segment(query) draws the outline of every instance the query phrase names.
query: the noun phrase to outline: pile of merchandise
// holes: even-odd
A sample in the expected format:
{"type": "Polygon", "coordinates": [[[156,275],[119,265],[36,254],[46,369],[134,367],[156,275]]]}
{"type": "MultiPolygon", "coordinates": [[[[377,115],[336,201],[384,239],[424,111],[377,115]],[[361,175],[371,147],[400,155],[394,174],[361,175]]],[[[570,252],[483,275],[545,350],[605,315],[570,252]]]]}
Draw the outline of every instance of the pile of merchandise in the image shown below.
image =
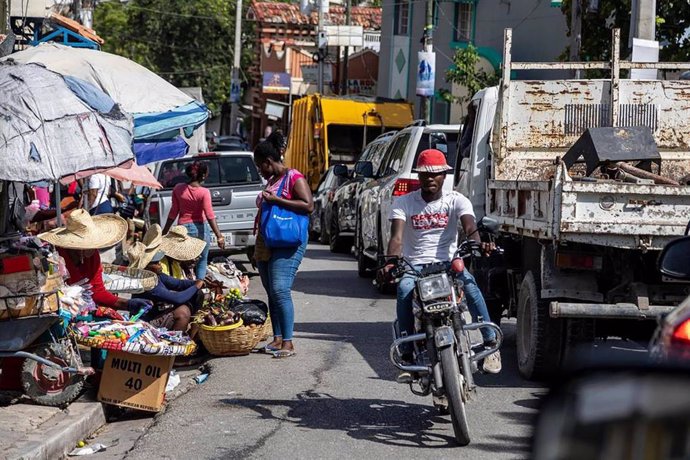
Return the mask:
{"type": "Polygon", "coordinates": [[[78,343],[88,347],[139,354],[175,356],[192,354],[196,349],[196,344],[185,333],[178,331],[169,331],[163,328],[156,328],[143,321],[118,321],[113,320],[98,322],[82,322],[73,327],[74,334],[78,343]]]}

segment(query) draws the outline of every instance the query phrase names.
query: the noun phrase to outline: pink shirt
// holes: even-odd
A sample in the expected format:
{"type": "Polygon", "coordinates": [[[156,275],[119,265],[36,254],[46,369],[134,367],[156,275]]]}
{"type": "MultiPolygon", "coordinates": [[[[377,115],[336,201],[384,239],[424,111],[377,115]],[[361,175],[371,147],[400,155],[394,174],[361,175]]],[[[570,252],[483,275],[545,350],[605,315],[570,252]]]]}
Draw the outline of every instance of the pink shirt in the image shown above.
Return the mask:
{"type": "MultiPolygon", "coordinates": [[[[282,197],[286,199],[292,199],[293,194],[292,194],[294,186],[297,180],[304,177],[302,173],[295,169],[289,169],[287,175],[287,179],[282,192],[282,197]]],[[[283,178],[281,178],[273,183],[274,179],[273,176],[264,190],[278,194],[277,193],[283,178]]],[[[260,208],[263,200],[261,192],[257,197],[256,204],[260,208]]]]}
{"type": "Polygon", "coordinates": [[[207,188],[201,187],[193,187],[187,184],[182,183],[175,186],[172,195],[172,205],[168,219],[173,219],[178,218],[178,224],[197,223],[202,223],[216,218],[213,210],[210,192],[207,188]]]}

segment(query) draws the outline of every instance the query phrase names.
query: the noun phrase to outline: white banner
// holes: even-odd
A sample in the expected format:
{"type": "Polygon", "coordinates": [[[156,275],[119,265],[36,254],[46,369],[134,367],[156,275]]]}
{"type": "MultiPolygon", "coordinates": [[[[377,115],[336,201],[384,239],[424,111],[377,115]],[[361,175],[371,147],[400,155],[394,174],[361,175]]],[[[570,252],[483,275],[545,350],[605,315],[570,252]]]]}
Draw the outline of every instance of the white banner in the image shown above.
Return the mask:
{"type": "Polygon", "coordinates": [[[435,87],[435,53],[433,52],[420,51],[418,54],[418,62],[416,94],[419,96],[430,97],[434,95],[435,87]]]}

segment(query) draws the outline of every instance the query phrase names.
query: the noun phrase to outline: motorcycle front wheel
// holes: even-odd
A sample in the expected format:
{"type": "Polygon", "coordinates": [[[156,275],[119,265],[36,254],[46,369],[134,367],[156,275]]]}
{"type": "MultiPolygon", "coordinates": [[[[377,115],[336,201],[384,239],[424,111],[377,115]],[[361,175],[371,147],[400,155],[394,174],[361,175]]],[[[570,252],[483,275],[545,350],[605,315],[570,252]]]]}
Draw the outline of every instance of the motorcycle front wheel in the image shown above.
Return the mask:
{"type": "Polygon", "coordinates": [[[456,353],[453,346],[449,346],[441,350],[440,354],[443,373],[444,387],[448,402],[448,409],[450,413],[456,441],[459,445],[464,446],[470,443],[469,427],[468,425],[464,402],[462,396],[462,388],[460,380],[460,372],[456,353]]]}

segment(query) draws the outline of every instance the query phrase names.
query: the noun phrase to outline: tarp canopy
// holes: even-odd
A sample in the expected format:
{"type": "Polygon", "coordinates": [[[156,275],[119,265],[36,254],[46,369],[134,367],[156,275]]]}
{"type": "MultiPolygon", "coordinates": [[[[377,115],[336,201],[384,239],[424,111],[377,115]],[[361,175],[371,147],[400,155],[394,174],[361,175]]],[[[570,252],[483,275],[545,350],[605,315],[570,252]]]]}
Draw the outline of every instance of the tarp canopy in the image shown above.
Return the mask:
{"type": "Polygon", "coordinates": [[[172,140],[157,142],[135,142],[134,148],[138,165],[145,165],[154,162],[183,156],[187,154],[189,150],[189,145],[180,136],[172,140]]]}
{"type": "Polygon", "coordinates": [[[180,134],[179,130],[184,128],[186,136],[191,136],[193,131],[208,119],[208,110],[205,105],[197,101],[146,68],[124,57],[95,50],[69,47],[53,43],[44,43],[7,56],[2,60],[13,60],[20,63],[39,63],[60,74],[73,76],[92,84],[107,94],[127,112],[135,117],[135,139],[146,139],[154,137],[172,139],[180,134]]]}
{"type": "Polygon", "coordinates": [[[131,116],[121,111],[117,105],[98,89],[75,79],[68,84],[62,76],[35,64],[24,65],[0,62],[0,146],[0,180],[31,182],[43,180],[55,180],[83,170],[114,167],[133,159],[132,143],[133,123],[131,116]],[[70,87],[81,88],[78,96],[70,87]],[[95,106],[102,110],[109,109],[107,113],[99,111],[95,106]]]}
{"type": "Polygon", "coordinates": [[[118,167],[107,170],[103,173],[117,180],[125,182],[130,182],[135,185],[139,185],[159,189],[163,187],[156,179],[148,168],[134,164],[129,168],[118,167]]]}

